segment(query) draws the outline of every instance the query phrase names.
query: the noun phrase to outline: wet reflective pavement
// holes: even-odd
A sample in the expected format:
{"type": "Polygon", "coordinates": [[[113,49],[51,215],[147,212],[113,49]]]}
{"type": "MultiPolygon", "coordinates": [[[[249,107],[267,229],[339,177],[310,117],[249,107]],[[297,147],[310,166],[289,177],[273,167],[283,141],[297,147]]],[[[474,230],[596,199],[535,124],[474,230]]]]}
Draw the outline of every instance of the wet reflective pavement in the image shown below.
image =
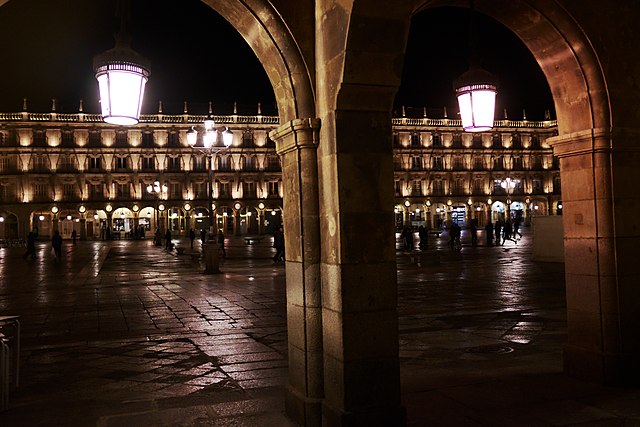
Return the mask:
{"type": "MultiPolygon", "coordinates": [[[[271,261],[273,250],[267,240],[247,246],[242,238],[230,238],[222,275],[206,276],[185,242],[186,254],[169,253],[149,241],[65,242],[61,262],[55,262],[49,244],[40,241],[36,261],[22,260],[22,248],[0,249],[0,315],[22,315],[22,364],[20,389],[12,391],[9,411],[0,414],[0,426],[293,426],[284,414],[284,388],[287,366],[284,267],[271,261]]],[[[517,245],[510,241],[499,247],[470,247],[463,233],[463,251],[453,252],[446,247],[446,236],[431,238],[420,267],[413,255],[398,250],[398,263],[402,396],[409,426],[461,426],[640,425],[640,392],[599,386],[575,380],[562,375],[562,346],[567,337],[562,264],[533,263],[528,234],[517,245]]]]}

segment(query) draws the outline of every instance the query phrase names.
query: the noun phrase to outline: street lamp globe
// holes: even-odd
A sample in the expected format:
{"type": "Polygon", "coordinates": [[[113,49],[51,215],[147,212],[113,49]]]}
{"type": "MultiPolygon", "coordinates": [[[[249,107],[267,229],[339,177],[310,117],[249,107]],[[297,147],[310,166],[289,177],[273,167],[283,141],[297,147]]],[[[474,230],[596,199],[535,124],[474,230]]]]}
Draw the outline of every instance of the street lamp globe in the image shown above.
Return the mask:
{"type": "Polygon", "coordinates": [[[194,127],[190,127],[192,128],[186,133],[187,141],[188,145],[192,147],[196,146],[197,140],[198,132],[194,127]]]}
{"type": "Polygon", "coordinates": [[[212,128],[211,130],[205,130],[204,134],[203,135],[203,144],[206,149],[208,149],[212,147],[216,144],[217,140],[217,135],[218,135],[216,130],[212,128]]]}
{"type": "Polygon", "coordinates": [[[233,139],[233,132],[228,128],[226,128],[222,135],[223,137],[223,143],[226,148],[230,147],[232,145],[233,139]]]}

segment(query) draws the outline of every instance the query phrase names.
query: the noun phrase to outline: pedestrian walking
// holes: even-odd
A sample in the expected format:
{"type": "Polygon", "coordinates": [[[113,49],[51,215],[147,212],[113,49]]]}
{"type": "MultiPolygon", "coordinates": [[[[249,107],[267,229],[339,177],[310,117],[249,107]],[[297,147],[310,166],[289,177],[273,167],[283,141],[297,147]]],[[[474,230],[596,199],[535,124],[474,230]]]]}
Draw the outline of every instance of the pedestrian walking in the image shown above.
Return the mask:
{"type": "Polygon", "coordinates": [[[200,232],[200,237],[202,245],[203,244],[205,243],[207,234],[206,230],[203,227],[200,232]]]}
{"type": "Polygon", "coordinates": [[[521,216],[519,215],[515,218],[514,222],[513,233],[513,237],[516,238],[516,235],[522,238],[522,234],[519,231],[519,230],[521,223],[521,216]]]}
{"type": "Polygon", "coordinates": [[[221,248],[223,258],[226,258],[225,241],[225,236],[222,229],[219,229],[218,232],[217,237],[217,241],[220,246],[220,250],[221,248]]]}
{"type": "Polygon", "coordinates": [[[486,240],[487,246],[492,246],[493,244],[493,238],[494,226],[491,221],[490,218],[488,222],[485,226],[486,240]]]}
{"type": "Polygon", "coordinates": [[[76,244],[77,234],[76,230],[74,229],[71,234],[72,239],[72,243],[75,245],[76,244]]]}
{"type": "Polygon", "coordinates": [[[190,247],[192,251],[193,249],[194,241],[196,237],[195,231],[191,228],[190,227],[189,233],[190,243],[190,247]]]}
{"type": "Polygon", "coordinates": [[[276,249],[276,253],[273,258],[273,262],[278,262],[284,260],[285,248],[285,243],[284,238],[283,227],[279,226],[277,230],[274,233],[274,248],[276,249]]]}
{"type": "Polygon", "coordinates": [[[59,261],[61,258],[62,242],[62,238],[58,230],[55,230],[52,239],[52,246],[57,261],[59,261]]]}
{"type": "Polygon", "coordinates": [[[29,256],[32,260],[36,259],[36,254],[35,241],[36,237],[34,232],[29,232],[27,238],[27,245],[25,254],[23,255],[23,259],[25,259],[29,256]]]}
{"type": "Polygon", "coordinates": [[[509,218],[508,218],[505,223],[503,229],[503,235],[502,246],[506,240],[508,240],[512,241],[517,244],[517,239],[516,241],[513,237],[512,229],[513,231],[511,219],[509,218]]]}

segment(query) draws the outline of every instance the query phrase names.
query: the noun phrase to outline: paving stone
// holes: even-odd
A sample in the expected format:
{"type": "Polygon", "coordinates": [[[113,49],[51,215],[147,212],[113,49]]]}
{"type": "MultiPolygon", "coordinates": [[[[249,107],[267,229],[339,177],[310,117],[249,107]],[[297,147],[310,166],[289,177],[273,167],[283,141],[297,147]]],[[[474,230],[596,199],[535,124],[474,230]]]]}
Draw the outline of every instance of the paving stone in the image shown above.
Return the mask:
{"type": "MultiPolygon", "coordinates": [[[[269,245],[252,245],[250,256],[242,239],[231,237],[222,275],[203,276],[201,263],[168,254],[147,241],[81,242],[65,251],[65,260],[57,265],[47,258],[24,262],[21,250],[0,249],[0,314],[21,314],[23,338],[21,388],[12,392],[10,410],[0,415],[0,425],[29,427],[71,425],[132,426],[141,425],[292,426],[284,415],[284,389],[287,379],[287,343],[284,268],[273,264],[269,245]]],[[[409,426],[435,426],[639,425],[640,392],[584,383],[562,375],[562,347],[567,340],[563,265],[532,262],[529,235],[515,247],[463,247],[461,253],[451,254],[446,248],[446,238],[431,238],[429,252],[440,254],[440,265],[421,268],[413,264],[409,255],[398,251],[398,300],[402,394],[409,426]]]]}

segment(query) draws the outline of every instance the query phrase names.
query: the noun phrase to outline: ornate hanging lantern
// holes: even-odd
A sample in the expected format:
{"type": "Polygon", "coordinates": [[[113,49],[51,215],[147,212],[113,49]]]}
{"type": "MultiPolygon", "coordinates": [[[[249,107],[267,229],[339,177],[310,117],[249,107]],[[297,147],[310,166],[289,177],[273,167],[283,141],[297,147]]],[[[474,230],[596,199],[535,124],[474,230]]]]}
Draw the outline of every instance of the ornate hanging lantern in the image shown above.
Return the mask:
{"type": "Polygon", "coordinates": [[[138,123],[141,110],[145,86],[150,74],[149,62],[130,47],[130,37],[127,31],[126,20],[124,10],[128,10],[128,1],[120,1],[119,6],[121,25],[119,33],[115,35],[116,42],[115,47],[99,55],[94,58],[94,67],[99,86],[101,110],[104,121],[111,124],[130,126],[138,123]]]}

